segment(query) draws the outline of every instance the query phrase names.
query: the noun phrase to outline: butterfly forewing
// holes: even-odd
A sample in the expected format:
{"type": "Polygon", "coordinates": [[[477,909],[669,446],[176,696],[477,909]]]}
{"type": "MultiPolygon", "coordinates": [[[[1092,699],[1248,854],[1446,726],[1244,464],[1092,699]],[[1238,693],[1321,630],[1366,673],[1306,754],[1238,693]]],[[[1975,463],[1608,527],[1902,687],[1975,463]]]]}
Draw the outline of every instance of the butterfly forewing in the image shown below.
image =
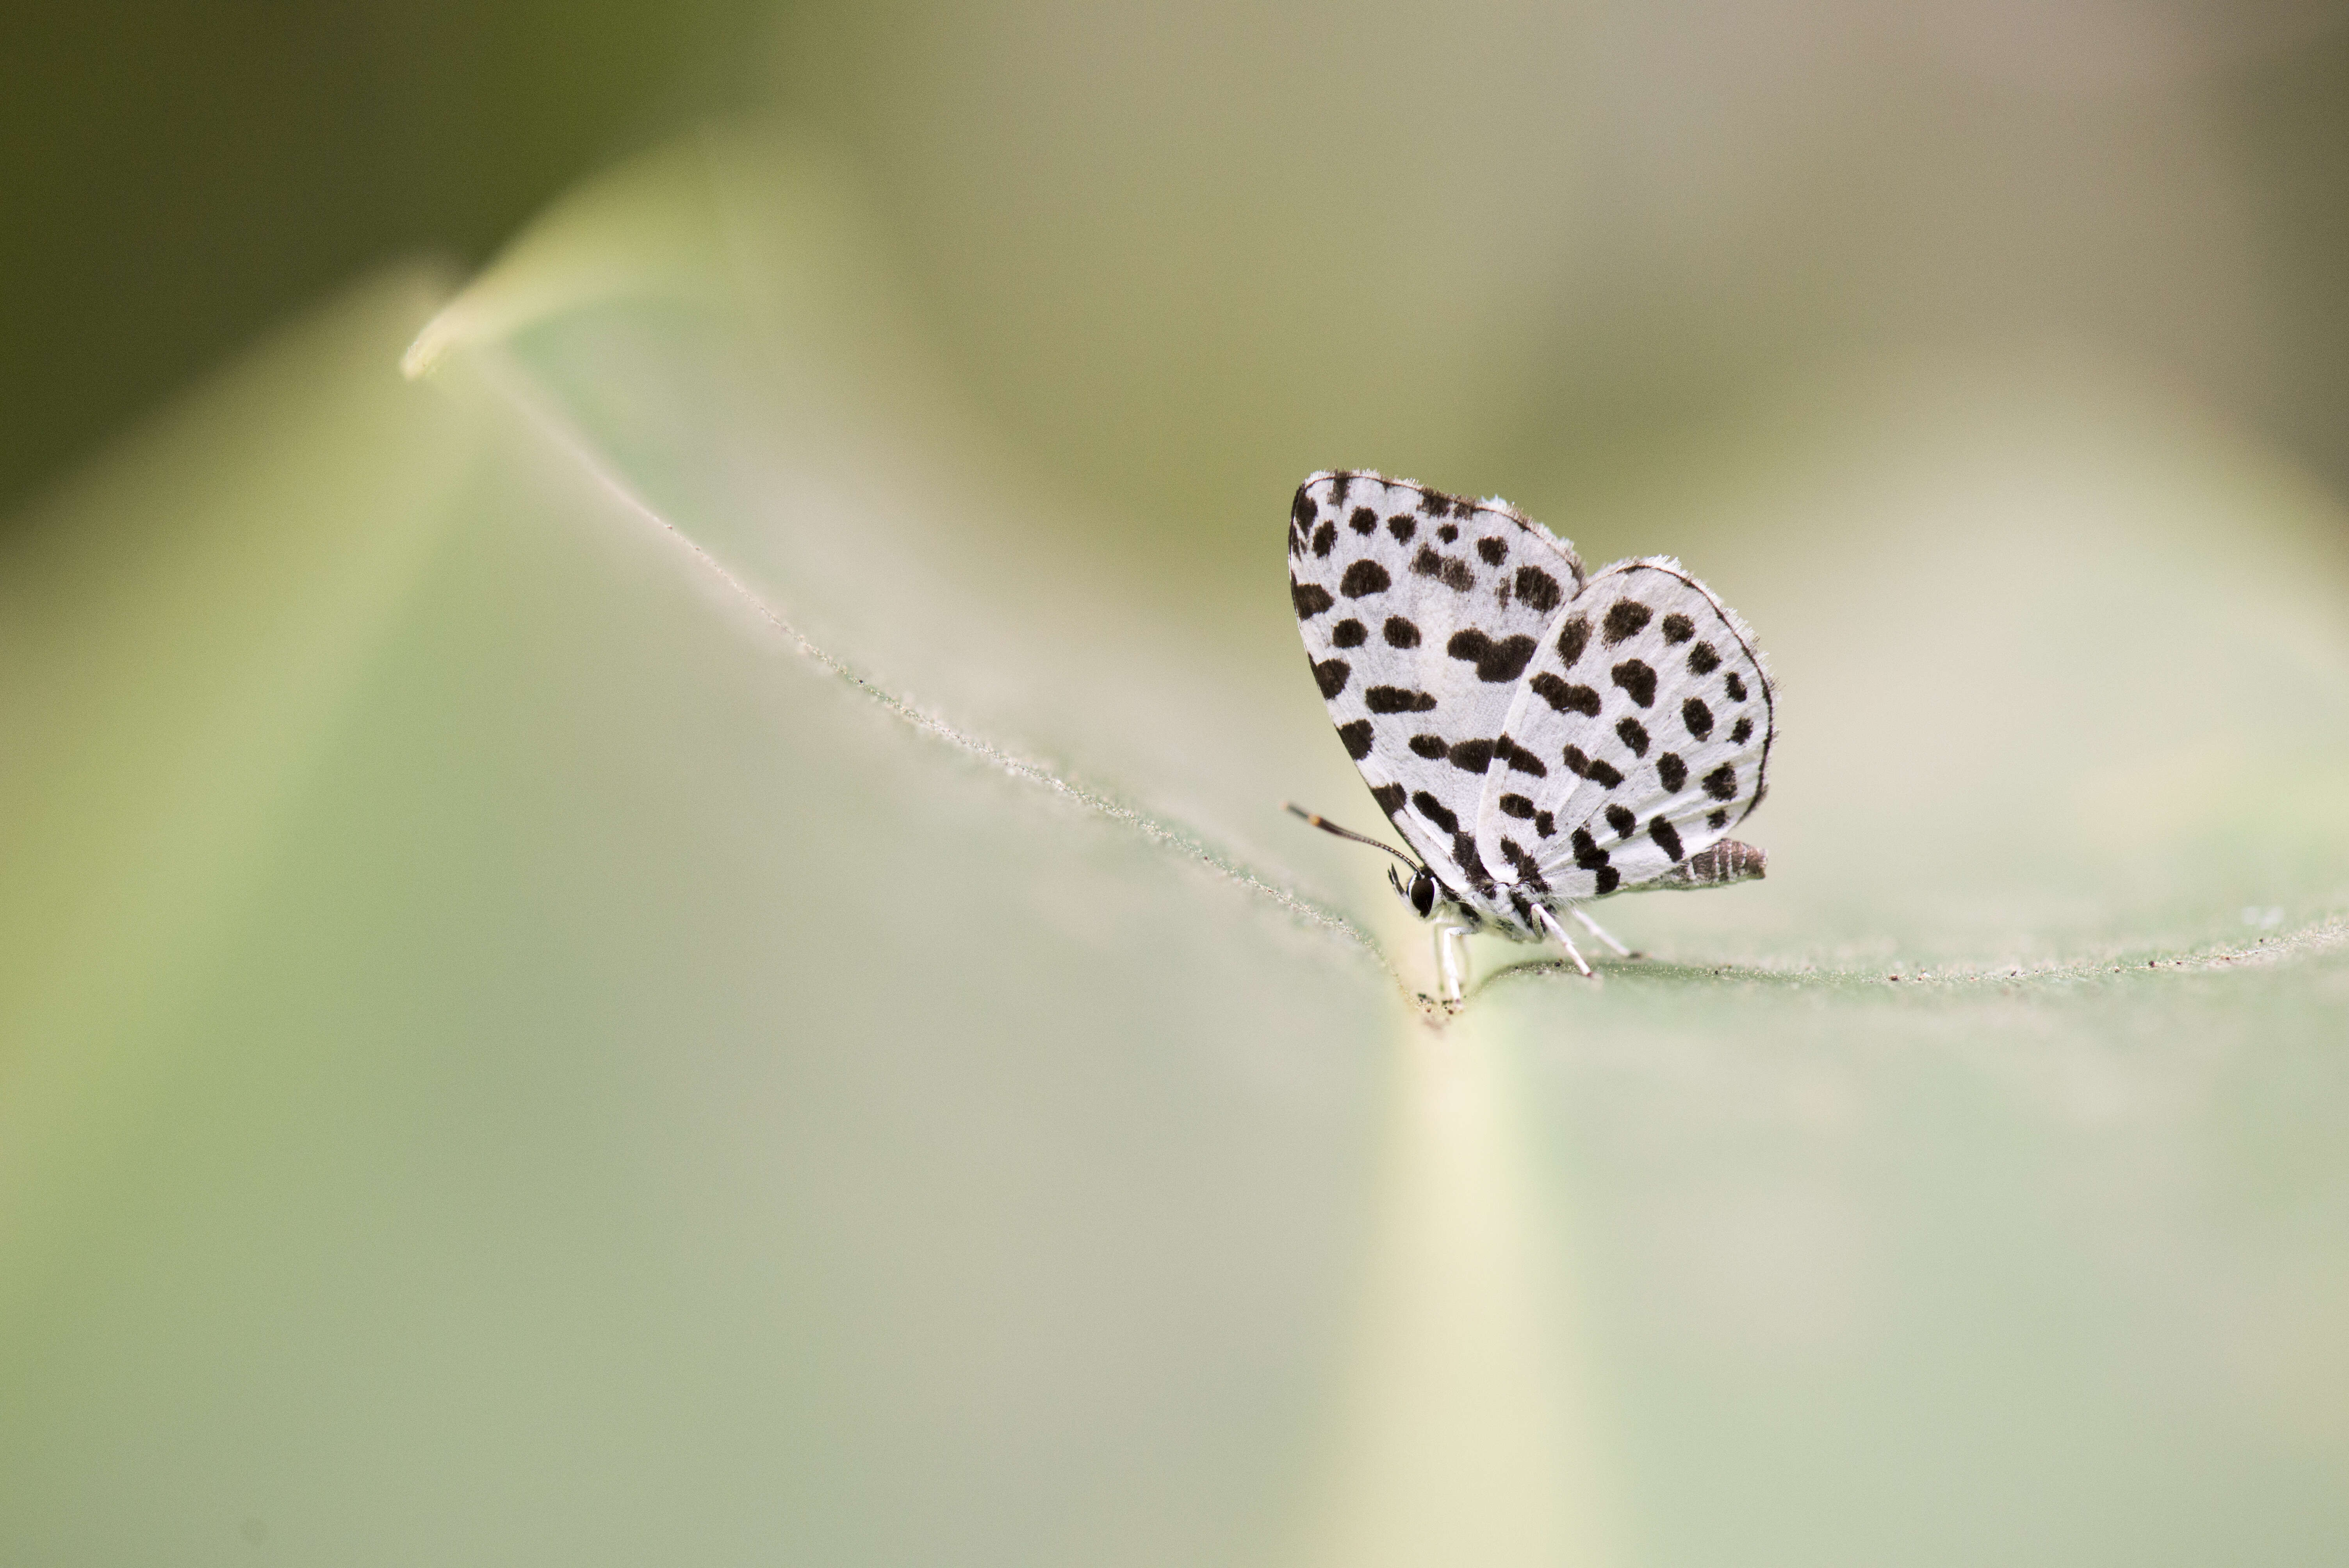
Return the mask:
{"type": "Polygon", "coordinates": [[[1548,760],[1516,749],[1504,722],[1542,647],[1542,635],[1583,590],[1584,570],[1571,549],[1541,526],[1497,502],[1475,502],[1363,472],[1327,472],[1313,475],[1297,492],[1288,542],[1292,598],[1316,678],[1341,740],[1390,820],[1452,891],[1490,900],[1495,879],[1516,881],[1506,866],[1490,864],[1479,849],[1478,812],[1490,776],[1558,780],[1555,747],[1548,760]]]}
{"type": "Polygon", "coordinates": [[[1547,768],[1546,776],[1520,779],[1496,771],[1485,780],[1476,820],[1476,851],[1505,888],[1513,882],[1538,899],[1577,901],[1629,890],[1670,874],[1675,865],[1721,838],[1759,801],[1774,727],[1772,686],[1752,638],[1732,613],[1673,560],[1660,558],[1621,563],[1600,573],[1552,620],[1513,696],[1502,734],[1547,768]]]}

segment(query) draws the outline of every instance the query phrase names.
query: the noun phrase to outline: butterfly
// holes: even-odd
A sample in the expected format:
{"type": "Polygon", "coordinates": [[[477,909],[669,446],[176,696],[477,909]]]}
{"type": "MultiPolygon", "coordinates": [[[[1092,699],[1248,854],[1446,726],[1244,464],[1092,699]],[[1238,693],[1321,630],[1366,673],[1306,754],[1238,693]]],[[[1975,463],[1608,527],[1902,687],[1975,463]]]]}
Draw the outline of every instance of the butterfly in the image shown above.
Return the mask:
{"type": "Polygon", "coordinates": [[[1291,596],[1313,675],[1340,739],[1382,810],[1417,858],[1289,806],[1316,827],[1385,850],[1412,869],[1408,883],[1390,867],[1389,881],[1420,917],[1432,923],[1444,1003],[1462,1000],[1462,937],[1479,931],[1562,946],[1584,975],[1592,973],[1557,917],[1563,910],[1624,957],[1634,956],[1579,907],[1619,892],[1722,886],[1763,876],[1764,852],[1725,835],[1762,801],[1775,728],[1775,691],[1763,656],[1745,624],[1672,557],[1630,559],[1588,575],[1570,544],[1498,499],[1477,502],[1364,471],[1320,471],[1297,490],[1287,536],[1291,596]]]}

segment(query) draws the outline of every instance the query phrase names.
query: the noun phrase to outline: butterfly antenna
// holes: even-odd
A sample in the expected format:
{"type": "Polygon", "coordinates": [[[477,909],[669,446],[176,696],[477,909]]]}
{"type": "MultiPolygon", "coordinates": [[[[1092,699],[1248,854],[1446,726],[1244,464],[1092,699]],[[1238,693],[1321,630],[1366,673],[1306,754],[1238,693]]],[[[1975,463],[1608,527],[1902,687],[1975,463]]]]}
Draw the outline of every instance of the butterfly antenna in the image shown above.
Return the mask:
{"type": "Polygon", "coordinates": [[[1420,863],[1387,843],[1340,826],[1291,802],[1283,802],[1287,810],[1314,827],[1335,836],[1381,850],[1412,868],[1415,874],[1423,870],[1420,863]]]}

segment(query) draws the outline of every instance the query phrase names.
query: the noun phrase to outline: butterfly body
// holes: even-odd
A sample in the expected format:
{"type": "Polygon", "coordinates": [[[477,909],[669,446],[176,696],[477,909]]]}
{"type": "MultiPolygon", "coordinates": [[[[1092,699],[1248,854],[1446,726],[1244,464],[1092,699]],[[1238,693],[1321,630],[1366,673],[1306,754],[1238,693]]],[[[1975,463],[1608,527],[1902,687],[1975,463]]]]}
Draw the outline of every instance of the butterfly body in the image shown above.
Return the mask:
{"type": "Polygon", "coordinates": [[[1627,561],[1588,574],[1570,545],[1502,501],[1466,500],[1361,470],[1315,473],[1296,492],[1287,542],[1292,599],[1314,675],[1340,738],[1382,810],[1420,859],[1433,891],[1398,886],[1421,914],[1453,931],[1488,930],[1518,941],[1564,940],[1554,913],[1622,892],[1713,886],[1762,874],[1762,852],[1724,837],[1761,800],[1775,728],[1775,690],[1750,630],[1700,582],[1669,557],[1627,561]]]}

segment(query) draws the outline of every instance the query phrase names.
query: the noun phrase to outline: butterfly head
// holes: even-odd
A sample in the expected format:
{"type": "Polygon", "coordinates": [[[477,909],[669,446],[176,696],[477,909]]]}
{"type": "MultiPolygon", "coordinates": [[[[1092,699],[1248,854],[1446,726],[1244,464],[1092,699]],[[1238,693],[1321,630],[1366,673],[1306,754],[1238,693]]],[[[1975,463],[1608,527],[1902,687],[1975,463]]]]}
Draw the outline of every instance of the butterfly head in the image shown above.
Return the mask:
{"type": "Polygon", "coordinates": [[[1431,871],[1423,865],[1417,867],[1412,879],[1406,883],[1394,868],[1390,866],[1387,872],[1390,883],[1420,918],[1432,918],[1438,903],[1438,886],[1431,871]]]}
{"type": "Polygon", "coordinates": [[[1421,919],[1433,919],[1440,910],[1452,910],[1460,915],[1466,930],[1481,927],[1483,917],[1451,895],[1438,881],[1430,867],[1386,843],[1340,827],[1290,802],[1285,809],[1308,823],[1335,836],[1379,849],[1413,872],[1407,882],[1392,864],[1386,870],[1390,884],[1421,919]]]}

